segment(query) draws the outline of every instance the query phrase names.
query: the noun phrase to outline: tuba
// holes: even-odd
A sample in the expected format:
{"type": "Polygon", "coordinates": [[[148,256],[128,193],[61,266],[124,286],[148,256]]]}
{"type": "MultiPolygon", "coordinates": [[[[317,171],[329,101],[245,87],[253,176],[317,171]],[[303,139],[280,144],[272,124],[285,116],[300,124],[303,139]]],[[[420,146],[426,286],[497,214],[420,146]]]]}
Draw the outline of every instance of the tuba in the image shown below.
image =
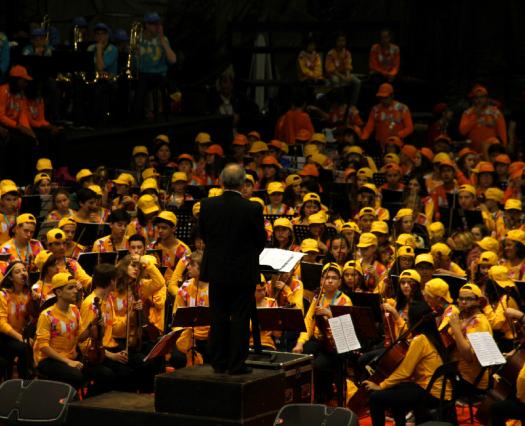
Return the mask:
{"type": "Polygon", "coordinates": [[[130,31],[130,43],[126,66],[125,74],[127,79],[130,80],[137,78],[137,73],[132,71],[134,65],[138,71],[138,66],[137,62],[139,49],[139,44],[142,37],[143,28],[141,22],[136,21],[132,23],[130,31]]]}

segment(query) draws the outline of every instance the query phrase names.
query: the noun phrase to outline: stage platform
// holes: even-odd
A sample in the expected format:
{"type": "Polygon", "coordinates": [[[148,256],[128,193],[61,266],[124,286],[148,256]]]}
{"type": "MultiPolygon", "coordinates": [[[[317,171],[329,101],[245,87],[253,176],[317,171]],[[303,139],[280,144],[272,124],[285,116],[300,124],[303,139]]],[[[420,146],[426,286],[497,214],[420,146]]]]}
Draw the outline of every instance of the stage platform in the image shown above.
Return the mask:
{"type": "Polygon", "coordinates": [[[132,148],[136,145],[146,145],[150,150],[153,138],[159,134],[167,134],[170,138],[173,157],[183,152],[193,152],[195,135],[200,132],[209,132],[215,142],[227,147],[232,141],[232,117],[212,115],[202,116],[179,115],[164,121],[159,121],[152,123],[132,123],[128,125],[118,125],[90,130],[67,128],[66,133],[67,142],[61,155],[66,159],[66,163],[74,173],[81,168],[94,168],[100,165],[104,165],[111,168],[119,168],[126,167],[130,164],[132,148]]]}

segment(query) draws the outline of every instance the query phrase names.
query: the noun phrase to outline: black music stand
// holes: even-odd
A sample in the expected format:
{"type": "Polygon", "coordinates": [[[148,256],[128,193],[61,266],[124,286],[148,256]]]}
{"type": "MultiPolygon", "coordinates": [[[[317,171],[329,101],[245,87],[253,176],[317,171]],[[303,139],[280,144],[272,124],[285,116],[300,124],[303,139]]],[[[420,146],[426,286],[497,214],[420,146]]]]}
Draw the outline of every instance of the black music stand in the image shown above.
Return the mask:
{"type": "Polygon", "coordinates": [[[350,298],[354,306],[367,307],[371,309],[373,314],[374,320],[377,322],[383,322],[381,306],[382,300],[381,295],[377,293],[361,292],[350,292],[350,298]]]}
{"type": "Polygon", "coordinates": [[[481,211],[475,210],[465,210],[458,207],[454,208],[448,207],[439,207],[440,217],[440,221],[444,224],[446,229],[457,230],[469,231],[474,226],[484,223],[481,211]]]}
{"type": "Polygon", "coordinates": [[[21,197],[21,204],[19,210],[20,213],[28,213],[32,214],[36,219],[40,218],[40,214],[42,209],[42,200],[40,195],[25,195],[21,197]]]}
{"type": "Polygon", "coordinates": [[[304,239],[311,238],[311,233],[310,235],[309,227],[306,225],[299,225],[295,224],[297,225],[293,225],[294,236],[295,242],[296,244],[300,244],[304,239]]]}
{"type": "Polygon", "coordinates": [[[264,331],[291,331],[302,332],[306,331],[303,315],[301,309],[293,308],[257,308],[257,312],[260,326],[260,329],[264,331]]]}
{"type": "Polygon", "coordinates": [[[320,282],[321,278],[323,265],[319,263],[302,262],[300,263],[301,273],[301,281],[302,279],[304,289],[315,291],[320,286],[320,282]]]}
{"type": "Polygon", "coordinates": [[[84,253],[81,253],[78,258],[78,262],[82,267],[88,275],[92,275],[94,270],[95,266],[101,263],[115,264],[117,257],[117,252],[106,252],[102,253],[96,252],[88,252],[84,253]]]}
{"type": "Polygon", "coordinates": [[[194,328],[198,326],[209,326],[211,322],[211,315],[210,308],[206,306],[196,306],[192,307],[178,307],[173,317],[171,327],[175,327],[192,328],[192,347],[191,349],[193,364],[195,360],[195,352],[196,348],[195,341],[194,328]]]}
{"type": "Polygon", "coordinates": [[[127,249],[121,249],[117,250],[117,262],[121,260],[127,255],[129,254],[129,250],[127,249]]]}
{"type": "Polygon", "coordinates": [[[288,215],[282,214],[284,215],[265,214],[264,217],[267,220],[273,225],[274,221],[279,218],[286,218],[290,220],[290,222],[293,218],[293,215],[288,215]]]}
{"type": "Polygon", "coordinates": [[[77,243],[87,247],[91,248],[96,240],[105,236],[109,235],[111,231],[109,224],[105,223],[101,224],[84,222],[78,222],[76,228],[74,239],[77,243]]]}
{"type": "Polygon", "coordinates": [[[523,303],[525,304],[525,281],[515,281],[516,286],[523,303]]]}
{"type": "Polygon", "coordinates": [[[11,255],[7,253],[5,253],[0,254],[0,262],[4,262],[9,263],[11,256],[11,255]]]}
{"type": "Polygon", "coordinates": [[[457,299],[459,295],[459,291],[462,286],[466,284],[468,280],[465,278],[450,275],[446,274],[433,274],[432,278],[440,278],[444,280],[449,286],[449,291],[453,300],[457,299]]]}
{"type": "Polygon", "coordinates": [[[45,221],[41,223],[39,228],[38,233],[34,233],[38,236],[38,239],[43,240],[49,230],[53,229],[57,227],[58,227],[58,221],[45,221]]]}
{"type": "Polygon", "coordinates": [[[145,254],[153,256],[157,259],[159,265],[162,265],[163,261],[162,249],[146,249],[145,254]]]}
{"type": "Polygon", "coordinates": [[[194,226],[194,219],[191,213],[191,209],[190,207],[189,212],[177,213],[177,225],[175,230],[175,234],[177,238],[190,245],[193,244],[191,240],[194,226]]]}
{"type": "Polygon", "coordinates": [[[369,341],[375,341],[380,337],[377,329],[373,312],[370,307],[332,305],[330,307],[333,317],[339,317],[348,314],[351,316],[357,336],[360,342],[369,341]]]}
{"type": "Polygon", "coordinates": [[[171,352],[173,346],[176,342],[177,338],[181,335],[181,330],[173,330],[160,338],[143,360],[144,363],[161,356],[163,356],[171,352]]]}
{"type": "Polygon", "coordinates": [[[386,175],[383,173],[374,173],[372,178],[373,182],[376,186],[378,188],[384,184],[386,183],[386,175]]]}

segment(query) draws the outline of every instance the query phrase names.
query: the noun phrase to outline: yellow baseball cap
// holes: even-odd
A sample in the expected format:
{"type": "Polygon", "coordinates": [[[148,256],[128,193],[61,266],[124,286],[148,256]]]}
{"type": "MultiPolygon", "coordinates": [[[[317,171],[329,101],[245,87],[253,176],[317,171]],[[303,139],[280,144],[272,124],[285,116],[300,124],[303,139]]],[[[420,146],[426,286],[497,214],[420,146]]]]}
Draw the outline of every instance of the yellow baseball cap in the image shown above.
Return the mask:
{"type": "Polygon", "coordinates": [[[352,221],[348,221],[350,222],[345,222],[341,227],[341,232],[345,230],[351,230],[358,233],[361,233],[361,231],[357,223],[356,223],[352,221]]]}
{"type": "Polygon", "coordinates": [[[160,175],[155,168],[151,167],[147,168],[142,172],[142,178],[145,180],[150,178],[154,178],[160,176],[160,175]]]}
{"type": "Polygon", "coordinates": [[[151,195],[147,194],[145,194],[140,197],[137,202],[137,208],[141,210],[143,214],[147,215],[156,212],[160,210],[160,209],[157,203],[157,199],[151,195]]]}
{"type": "Polygon", "coordinates": [[[272,182],[268,184],[267,191],[268,194],[279,193],[283,193],[285,189],[283,183],[279,182],[272,182]]]}
{"type": "Polygon", "coordinates": [[[157,216],[154,221],[154,222],[160,220],[166,221],[170,223],[174,226],[178,225],[177,224],[177,218],[175,214],[173,212],[169,211],[163,210],[157,216]]]}
{"type": "Polygon", "coordinates": [[[248,173],[246,173],[245,182],[248,181],[249,181],[253,184],[251,185],[255,185],[255,180],[253,176],[254,175],[252,175],[248,173]]]}
{"type": "Polygon", "coordinates": [[[313,155],[314,154],[319,152],[319,149],[317,145],[313,144],[307,144],[303,149],[303,156],[305,157],[309,157],[313,155]]]}
{"type": "Polygon", "coordinates": [[[443,161],[444,160],[450,160],[450,156],[446,153],[444,152],[440,152],[435,155],[432,161],[434,163],[439,163],[443,161]]]}
{"type": "Polygon", "coordinates": [[[132,151],[132,155],[133,157],[137,155],[144,155],[148,156],[149,154],[149,152],[146,146],[135,146],[132,151]]]}
{"type": "Polygon", "coordinates": [[[481,253],[480,257],[478,261],[478,264],[488,265],[492,266],[497,265],[499,259],[497,254],[491,251],[486,251],[482,253],[481,253]]]}
{"type": "Polygon", "coordinates": [[[153,189],[157,191],[158,192],[159,191],[158,184],[157,180],[153,178],[146,178],[142,183],[140,187],[140,191],[143,192],[149,189],[153,189]]]}
{"type": "Polygon", "coordinates": [[[388,224],[384,221],[373,221],[372,223],[370,232],[374,233],[375,232],[382,234],[388,234],[389,232],[388,224]]]}
{"type": "Polygon", "coordinates": [[[478,298],[483,296],[481,289],[475,284],[473,283],[467,283],[460,288],[459,292],[461,293],[461,291],[468,291],[474,293],[475,296],[478,297],[478,298]]]}
{"type": "Polygon", "coordinates": [[[47,232],[46,236],[47,242],[48,244],[58,242],[65,242],[66,240],[66,235],[64,231],[58,228],[54,228],[47,232]]]}
{"type": "Polygon", "coordinates": [[[376,245],[378,244],[377,236],[372,233],[368,232],[360,235],[359,241],[357,245],[358,248],[364,248],[376,245]]]}
{"type": "Polygon", "coordinates": [[[322,269],[322,274],[329,270],[333,270],[335,271],[340,275],[338,276],[342,276],[342,270],[340,265],[334,262],[328,262],[330,263],[325,264],[322,269]]]}
{"type": "Polygon", "coordinates": [[[302,240],[300,247],[301,252],[306,253],[310,252],[314,252],[319,253],[319,250],[318,243],[316,240],[309,238],[302,240]]]}
{"type": "Polygon", "coordinates": [[[449,303],[454,302],[450,294],[448,285],[443,279],[439,278],[434,278],[425,283],[424,292],[425,292],[434,297],[440,297],[449,303]]]}
{"type": "Polygon", "coordinates": [[[35,175],[34,181],[34,185],[37,185],[41,180],[46,179],[51,180],[51,177],[46,173],[39,173],[35,175]]]}
{"type": "Polygon", "coordinates": [[[171,178],[171,182],[173,183],[175,182],[182,181],[186,182],[188,181],[188,177],[186,173],[184,172],[174,172],[171,178]]]}
{"type": "Polygon", "coordinates": [[[3,181],[0,187],[0,196],[2,196],[9,193],[17,193],[18,196],[19,191],[15,183],[11,181],[7,180],[3,181]]]}
{"type": "Polygon", "coordinates": [[[488,237],[485,237],[481,240],[476,242],[477,245],[484,250],[496,253],[498,253],[499,249],[499,242],[494,238],[490,237],[486,236],[488,237]]]}
{"type": "Polygon", "coordinates": [[[359,191],[368,190],[372,192],[376,195],[378,195],[379,192],[375,184],[371,183],[364,183],[359,189],[359,191]]]}
{"type": "Polygon", "coordinates": [[[357,172],[357,176],[365,177],[371,179],[373,176],[373,170],[367,167],[362,167],[364,168],[360,168],[357,172]]]}
{"type": "Polygon", "coordinates": [[[41,272],[44,264],[49,258],[52,254],[52,252],[47,250],[41,250],[35,258],[34,262],[39,272],[41,272]]]}
{"type": "Polygon", "coordinates": [[[445,232],[445,228],[442,222],[433,222],[428,226],[429,232],[431,237],[436,238],[440,238],[444,236],[445,232]]]}
{"type": "Polygon", "coordinates": [[[251,197],[249,200],[249,201],[258,203],[260,205],[264,208],[265,204],[263,200],[261,198],[257,197],[251,197]]]}
{"type": "Polygon", "coordinates": [[[396,164],[398,164],[400,163],[400,159],[398,155],[394,153],[387,153],[384,157],[385,163],[387,160],[396,164]]]}
{"type": "Polygon", "coordinates": [[[360,218],[366,215],[371,215],[375,217],[377,216],[375,211],[374,208],[370,207],[364,207],[359,211],[358,216],[360,218]]]}
{"type": "Polygon", "coordinates": [[[466,192],[471,194],[474,196],[476,196],[476,190],[473,185],[465,184],[459,187],[458,192],[466,192]]]}
{"type": "Polygon", "coordinates": [[[415,261],[415,265],[417,265],[421,263],[430,263],[433,267],[434,265],[434,260],[433,256],[429,253],[423,253],[416,256],[415,261]]]}
{"type": "Polygon", "coordinates": [[[323,133],[314,133],[311,137],[309,142],[318,142],[324,144],[327,142],[326,137],[323,133]]]}
{"type": "Polygon", "coordinates": [[[18,216],[17,215],[16,221],[16,225],[21,225],[27,223],[32,223],[36,225],[36,219],[33,214],[27,213],[25,213],[18,216]]]}
{"type": "Polygon", "coordinates": [[[399,219],[406,216],[411,216],[412,218],[414,214],[412,209],[408,208],[402,208],[400,209],[399,209],[395,216],[396,219],[399,219]]]}
{"type": "Polygon", "coordinates": [[[72,282],[76,283],[73,276],[68,272],[61,272],[56,274],[55,274],[52,279],[51,286],[50,290],[53,291],[68,284],[72,282]]]}
{"type": "Polygon", "coordinates": [[[126,185],[131,186],[135,184],[135,179],[131,174],[127,173],[121,173],[113,182],[116,184],[126,185]]]}
{"type": "Polygon", "coordinates": [[[39,173],[40,172],[43,170],[52,170],[53,168],[51,160],[47,158],[39,158],[37,161],[36,165],[36,169],[39,173]]]}
{"type": "Polygon", "coordinates": [[[416,270],[412,269],[407,269],[403,271],[402,271],[399,277],[400,280],[403,279],[409,278],[414,280],[418,283],[422,282],[421,281],[421,277],[419,273],[416,270]]]}
{"type": "Polygon", "coordinates": [[[327,221],[327,217],[325,212],[324,211],[320,211],[314,214],[313,214],[308,217],[308,223],[309,225],[314,224],[325,224],[327,221]]]}
{"type": "Polygon", "coordinates": [[[289,186],[302,183],[302,179],[299,175],[295,174],[290,174],[292,175],[287,176],[285,182],[286,186],[289,186]]]}
{"type": "Polygon", "coordinates": [[[199,133],[198,133],[195,139],[195,142],[201,144],[212,143],[211,137],[209,133],[201,132],[199,133]]]}
{"type": "Polygon", "coordinates": [[[486,200],[493,200],[499,203],[501,203],[502,202],[504,197],[504,193],[501,189],[492,187],[486,190],[484,194],[486,200]]]}
{"type": "Polygon", "coordinates": [[[403,256],[415,257],[415,252],[413,247],[409,246],[401,246],[397,251],[397,255],[398,257],[403,256]]]}
{"type": "Polygon", "coordinates": [[[508,268],[502,265],[495,265],[490,268],[488,273],[489,277],[493,280],[500,286],[504,288],[507,287],[511,287],[515,286],[514,281],[509,278],[509,272],[508,268]]]}
{"type": "Polygon", "coordinates": [[[58,222],[58,226],[57,227],[61,229],[62,228],[65,226],[69,225],[73,225],[76,226],[77,224],[77,222],[71,217],[64,217],[58,222]]]}
{"type": "Polygon", "coordinates": [[[288,218],[283,217],[279,217],[281,218],[277,218],[274,222],[273,225],[274,231],[276,227],[282,227],[290,229],[292,232],[293,230],[293,226],[291,222],[288,218]]]}
{"type": "Polygon", "coordinates": [[[248,152],[251,153],[255,153],[264,152],[268,151],[268,147],[266,143],[262,141],[255,141],[252,146],[248,152]]]}
{"type": "Polygon", "coordinates": [[[511,198],[506,201],[504,206],[504,210],[517,210],[522,211],[522,204],[521,200],[517,199],[513,199],[511,198]]]}
{"type": "Polygon", "coordinates": [[[154,142],[155,142],[159,141],[164,143],[169,145],[170,141],[169,137],[165,134],[159,134],[154,138],[154,142]]]}
{"type": "Polygon", "coordinates": [[[505,237],[507,239],[518,242],[525,245],[525,231],[523,231],[519,229],[516,229],[508,231],[505,237]]]}
{"type": "Polygon", "coordinates": [[[304,203],[308,201],[315,201],[319,203],[321,203],[321,200],[319,195],[315,193],[308,193],[303,196],[303,203],[304,203]]]}
{"type": "Polygon", "coordinates": [[[395,242],[397,244],[401,246],[410,246],[414,248],[416,247],[416,242],[415,238],[412,234],[402,233],[403,234],[399,234],[395,242]]]}
{"type": "Polygon", "coordinates": [[[103,195],[102,188],[98,185],[91,185],[87,188],[89,189],[95,193],[96,193],[97,196],[101,197],[103,195]]]}
{"type": "Polygon", "coordinates": [[[353,269],[363,275],[363,271],[360,262],[354,260],[350,260],[345,263],[343,267],[343,273],[347,270],[353,269]]]}
{"type": "Polygon", "coordinates": [[[442,243],[437,243],[431,246],[431,253],[433,256],[442,255],[447,256],[450,254],[451,250],[446,244],[442,243]]]}
{"type": "Polygon", "coordinates": [[[364,155],[363,154],[364,152],[362,148],[356,145],[352,145],[354,146],[346,147],[344,150],[345,155],[354,154],[364,155]]]}
{"type": "Polygon", "coordinates": [[[89,169],[81,169],[76,175],[76,179],[77,183],[81,181],[83,179],[84,179],[94,175],[93,174],[89,169]]]}

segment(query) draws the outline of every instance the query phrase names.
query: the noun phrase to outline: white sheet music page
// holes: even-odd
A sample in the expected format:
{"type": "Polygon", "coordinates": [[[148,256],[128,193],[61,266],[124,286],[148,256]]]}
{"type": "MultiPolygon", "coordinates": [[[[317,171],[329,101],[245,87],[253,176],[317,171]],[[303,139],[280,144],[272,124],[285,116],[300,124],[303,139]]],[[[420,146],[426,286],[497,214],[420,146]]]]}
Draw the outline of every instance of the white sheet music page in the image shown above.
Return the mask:
{"type": "Polygon", "coordinates": [[[259,264],[262,265],[269,266],[275,270],[281,272],[291,272],[296,265],[304,255],[303,253],[273,248],[265,248],[262,252],[259,257],[259,264]]]}
{"type": "Polygon", "coordinates": [[[469,340],[479,362],[482,367],[488,367],[488,366],[505,364],[506,361],[499,349],[492,335],[488,332],[475,332],[473,333],[468,333],[466,336],[469,340]]]}
{"type": "Polygon", "coordinates": [[[338,317],[332,318],[328,320],[334,340],[336,347],[338,353],[344,353],[355,350],[360,349],[361,347],[356,335],[352,320],[349,314],[338,317]]]}

